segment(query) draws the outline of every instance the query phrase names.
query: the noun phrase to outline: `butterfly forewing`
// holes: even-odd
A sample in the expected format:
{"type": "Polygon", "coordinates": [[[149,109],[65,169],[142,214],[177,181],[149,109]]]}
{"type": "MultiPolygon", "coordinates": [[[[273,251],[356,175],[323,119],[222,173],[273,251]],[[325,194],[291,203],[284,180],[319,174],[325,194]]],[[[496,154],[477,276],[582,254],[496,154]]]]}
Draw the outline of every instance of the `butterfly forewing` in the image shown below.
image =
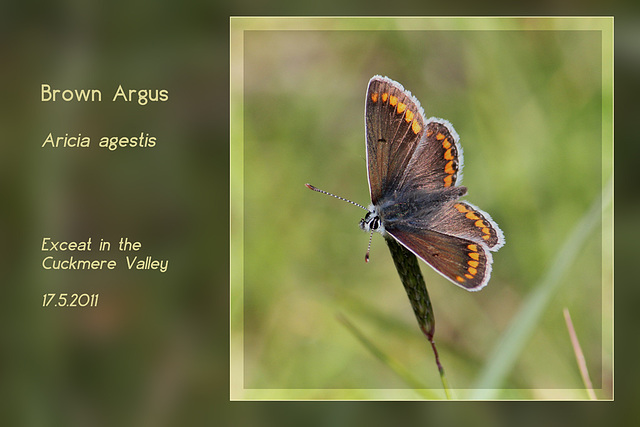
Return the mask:
{"type": "Polygon", "coordinates": [[[412,95],[396,82],[387,78],[376,76],[370,80],[366,99],[365,114],[368,175],[372,202],[376,204],[382,196],[400,187],[402,179],[410,163],[415,151],[425,132],[425,121],[423,111],[418,101],[412,95]]]}
{"type": "Polygon", "coordinates": [[[424,137],[418,146],[405,172],[403,187],[404,191],[411,191],[421,189],[429,191],[454,187],[461,179],[463,162],[462,149],[459,143],[459,137],[449,122],[443,119],[431,118],[427,122],[424,137]]]}

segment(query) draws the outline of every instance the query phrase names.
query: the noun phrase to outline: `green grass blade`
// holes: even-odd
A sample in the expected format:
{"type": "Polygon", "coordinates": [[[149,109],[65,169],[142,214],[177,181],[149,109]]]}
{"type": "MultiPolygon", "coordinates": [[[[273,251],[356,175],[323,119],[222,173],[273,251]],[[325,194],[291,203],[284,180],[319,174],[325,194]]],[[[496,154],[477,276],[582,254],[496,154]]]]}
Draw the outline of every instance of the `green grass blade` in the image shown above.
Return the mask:
{"type": "Polygon", "coordinates": [[[602,194],[597,196],[590,207],[572,231],[561,248],[558,252],[554,262],[530,295],[525,300],[522,307],[513,320],[492,353],[488,358],[485,366],[474,386],[474,390],[471,394],[470,399],[490,399],[495,397],[506,376],[510,373],[519,355],[532,334],[551,298],[560,285],[562,276],[574,261],[585,241],[592,233],[601,220],[602,210],[609,206],[612,196],[612,183],[610,180],[603,190],[602,194]]]}
{"type": "Polygon", "coordinates": [[[426,399],[442,399],[442,397],[426,387],[409,371],[402,366],[399,362],[391,358],[379,348],[369,339],[354,325],[343,315],[338,314],[338,319],[372,354],[393,371],[407,384],[413,388],[416,392],[426,399]]]}
{"type": "Polygon", "coordinates": [[[387,236],[386,241],[393,259],[395,266],[413,309],[415,316],[420,328],[431,345],[434,355],[435,361],[447,399],[451,399],[451,395],[444,369],[440,361],[439,356],[434,339],[435,327],[435,319],[433,310],[424,279],[421,272],[416,255],[397,242],[394,238],[387,236]]]}

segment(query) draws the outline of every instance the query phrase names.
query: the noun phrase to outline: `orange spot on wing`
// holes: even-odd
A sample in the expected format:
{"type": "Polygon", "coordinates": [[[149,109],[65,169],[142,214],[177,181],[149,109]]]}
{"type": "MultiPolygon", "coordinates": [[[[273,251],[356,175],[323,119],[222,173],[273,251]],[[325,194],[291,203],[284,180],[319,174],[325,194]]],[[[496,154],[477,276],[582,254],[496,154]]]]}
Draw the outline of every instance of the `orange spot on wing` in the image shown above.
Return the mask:
{"type": "Polygon", "coordinates": [[[466,214],[466,218],[473,220],[477,220],[480,219],[475,213],[470,211],[466,214]]]}
{"type": "Polygon", "coordinates": [[[391,95],[390,98],[390,102],[389,100],[390,105],[395,106],[398,102],[398,97],[396,96],[391,95]]]}
{"type": "Polygon", "coordinates": [[[451,149],[447,149],[444,154],[444,158],[447,160],[453,160],[454,158],[453,154],[452,156],[452,151],[451,149]]]}
{"type": "Polygon", "coordinates": [[[468,270],[469,273],[473,275],[476,275],[477,273],[477,269],[473,268],[474,267],[469,267],[468,270]]]}
{"type": "MultiPolygon", "coordinates": [[[[460,212],[463,213],[468,212],[468,211],[465,205],[458,203],[453,206],[460,212]]],[[[471,249],[475,251],[477,249],[471,249]]],[[[469,246],[471,246],[470,244],[469,246]]]]}
{"type": "Polygon", "coordinates": [[[385,102],[386,102],[389,96],[389,94],[387,93],[383,93],[382,96],[382,101],[385,102]]]}
{"type": "Polygon", "coordinates": [[[477,252],[477,245],[475,244],[470,244],[466,247],[468,247],[468,249],[474,252],[477,252]]]}
{"type": "Polygon", "coordinates": [[[371,94],[371,99],[373,103],[377,103],[379,95],[377,92],[371,94]]]}
{"type": "Polygon", "coordinates": [[[405,115],[405,119],[407,122],[408,123],[412,121],[414,116],[413,112],[411,110],[407,110],[406,114],[405,115]]]}
{"type": "Polygon", "coordinates": [[[397,113],[399,114],[403,113],[406,108],[406,104],[402,103],[398,103],[397,108],[397,113]]]}
{"type": "Polygon", "coordinates": [[[473,279],[474,275],[473,277],[472,275],[467,273],[466,275],[465,273],[465,277],[469,279],[473,279]]]}
{"type": "Polygon", "coordinates": [[[445,188],[446,187],[448,187],[452,185],[452,177],[451,175],[447,175],[444,179],[445,188]]]}
{"type": "Polygon", "coordinates": [[[442,144],[445,149],[449,149],[451,146],[451,144],[448,139],[444,139],[443,143],[442,144]]]}
{"type": "Polygon", "coordinates": [[[452,174],[456,171],[453,168],[453,161],[449,161],[446,165],[445,168],[445,172],[448,174],[452,174]]]}
{"type": "Polygon", "coordinates": [[[470,258],[472,258],[474,260],[478,261],[479,259],[479,253],[475,252],[472,252],[468,254],[470,258]]]}
{"type": "Polygon", "coordinates": [[[476,227],[480,228],[484,228],[485,226],[485,225],[481,219],[477,220],[474,224],[476,227]]]}
{"type": "Polygon", "coordinates": [[[412,131],[416,134],[417,134],[421,131],[421,127],[419,123],[418,122],[414,120],[412,124],[412,131]]]}
{"type": "Polygon", "coordinates": [[[456,276],[456,280],[459,282],[464,282],[465,280],[464,278],[460,276],[456,276]]]}
{"type": "Polygon", "coordinates": [[[479,262],[477,261],[469,261],[466,263],[472,267],[477,268],[479,264],[479,262]]]}
{"type": "Polygon", "coordinates": [[[438,140],[442,140],[445,139],[445,138],[444,134],[440,133],[439,132],[436,136],[437,141],[438,140]]]}

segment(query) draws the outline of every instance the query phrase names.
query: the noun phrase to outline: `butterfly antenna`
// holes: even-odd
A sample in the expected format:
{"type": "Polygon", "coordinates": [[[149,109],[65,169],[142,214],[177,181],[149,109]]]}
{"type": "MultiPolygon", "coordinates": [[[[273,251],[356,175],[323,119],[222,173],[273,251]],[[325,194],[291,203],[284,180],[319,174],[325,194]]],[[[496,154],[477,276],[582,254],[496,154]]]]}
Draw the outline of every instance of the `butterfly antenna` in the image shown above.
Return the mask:
{"type": "Polygon", "coordinates": [[[342,197],[333,194],[317,188],[308,183],[304,185],[310,189],[314,191],[322,193],[327,195],[332,196],[343,201],[350,203],[361,208],[365,210],[369,210],[367,208],[357,203],[342,197]]]}
{"type": "Polygon", "coordinates": [[[370,247],[371,247],[373,233],[374,231],[372,230],[370,234],[370,236],[367,251],[365,255],[365,262],[369,262],[370,247]]]}

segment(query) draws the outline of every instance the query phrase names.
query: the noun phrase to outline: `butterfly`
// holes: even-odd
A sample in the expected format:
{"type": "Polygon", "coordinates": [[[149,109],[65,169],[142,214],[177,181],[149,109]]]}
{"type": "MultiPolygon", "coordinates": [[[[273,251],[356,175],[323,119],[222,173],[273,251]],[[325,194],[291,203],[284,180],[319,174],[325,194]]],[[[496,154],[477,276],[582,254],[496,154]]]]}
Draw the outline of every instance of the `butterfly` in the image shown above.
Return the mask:
{"type": "Polygon", "coordinates": [[[492,254],[503,246],[505,241],[503,232],[489,214],[468,202],[459,199],[467,194],[467,188],[461,185],[463,157],[458,135],[451,124],[443,119],[432,117],[427,119],[418,100],[399,83],[386,77],[376,75],[369,81],[365,104],[366,153],[371,205],[365,207],[307,184],[308,188],[348,201],[368,211],[359,224],[361,229],[368,232],[378,232],[386,237],[390,236],[451,282],[469,291],[481,290],[488,283],[492,268],[492,254]]]}

